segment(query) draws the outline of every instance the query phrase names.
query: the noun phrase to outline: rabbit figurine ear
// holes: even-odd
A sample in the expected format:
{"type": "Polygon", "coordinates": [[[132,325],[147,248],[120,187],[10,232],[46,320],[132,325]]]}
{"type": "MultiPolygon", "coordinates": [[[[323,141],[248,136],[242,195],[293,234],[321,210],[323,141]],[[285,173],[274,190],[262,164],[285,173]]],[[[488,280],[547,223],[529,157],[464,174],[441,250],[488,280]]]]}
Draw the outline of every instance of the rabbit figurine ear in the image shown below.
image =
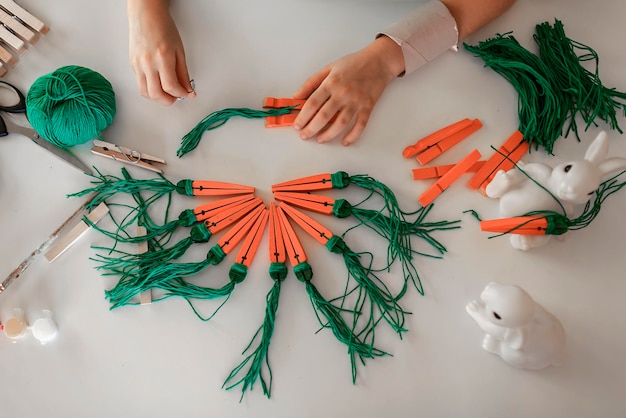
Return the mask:
{"type": "Polygon", "coordinates": [[[606,132],[602,130],[597,136],[594,140],[590,145],[586,152],[584,159],[589,162],[598,167],[605,159],[608,153],[608,142],[606,132]]]}
{"type": "Polygon", "coordinates": [[[601,131],[591,144],[588,149],[585,156],[585,160],[598,167],[601,177],[605,177],[618,172],[622,170],[626,170],[626,159],[617,157],[606,159],[609,145],[607,136],[605,131],[601,131]]]}

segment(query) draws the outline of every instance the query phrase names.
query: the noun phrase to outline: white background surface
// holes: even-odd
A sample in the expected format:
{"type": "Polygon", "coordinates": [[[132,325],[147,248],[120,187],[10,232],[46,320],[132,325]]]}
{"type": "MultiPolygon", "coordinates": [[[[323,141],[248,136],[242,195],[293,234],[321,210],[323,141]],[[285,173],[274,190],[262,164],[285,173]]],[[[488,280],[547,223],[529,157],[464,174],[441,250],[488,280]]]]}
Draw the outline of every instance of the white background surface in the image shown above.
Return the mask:
{"type": "MultiPolygon", "coordinates": [[[[60,331],[57,340],[42,347],[31,335],[15,344],[0,337],[0,417],[494,417],[618,417],[626,415],[626,361],[624,250],[626,191],[611,196],[592,225],[568,239],[525,254],[512,249],[505,238],[489,240],[465,210],[473,208],[486,218],[497,215],[496,203],[468,190],[461,181],[438,199],[430,219],[463,219],[461,230],[435,234],[450,250],[443,260],[415,259],[427,294],[422,298],[413,289],[401,304],[414,314],[407,318],[410,331],[402,341],[382,326],[377,337],[378,346],[394,356],[367,362],[353,386],[345,348],[328,332],[315,333],[318,327],[303,286],[292,275],[284,282],[270,354],[274,378],[271,401],[264,397],[258,385],[239,404],[240,390],[225,391],[220,388],[227,374],[242,360],[241,353],[261,321],[270,284],[265,241],[247,277],[220,312],[208,324],[197,319],[184,301],[175,300],[109,311],[103,292],[115,283],[94,270],[92,244],[111,244],[93,230],[52,265],[41,258],[0,296],[0,319],[6,320],[15,306],[23,309],[32,323],[43,309],[51,309],[60,331]],[[482,333],[463,308],[492,280],[520,285],[563,322],[567,335],[568,356],[563,366],[536,372],[515,370],[480,348],[482,333]]],[[[358,49],[413,7],[410,3],[305,1],[178,1],[174,7],[199,97],[166,108],[139,97],[127,56],[127,26],[124,2],[25,1],[21,3],[52,29],[5,78],[26,91],[36,78],[69,63],[93,68],[110,80],[116,92],[118,112],[114,122],[103,134],[103,139],[167,158],[167,177],[218,180],[252,185],[266,202],[271,201],[270,184],[306,175],[343,170],[353,174],[368,173],[391,186],[406,209],[417,209],[417,197],[430,183],[412,181],[410,172],[418,164],[401,156],[402,149],[428,133],[465,117],[481,119],[485,127],[435,162],[454,163],[476,147],[487,156],[517,128],[516,94],[507,82],[465,51],[447,53],[414,75],[393,82],[379,102],[364,137],[348,149],[336,142],[323,145],[299,140],[292,129],[263,129],[263,121],[235,120],[204,136],[199,148],[181,160],[174,156],[183,135],[208,113],[227,107],[259,108],[265,96],[290,96],[306,78],[335,58],[358,49]]],[[[90,180],[21,137],[11,136],[0,141],[0,278],[5,276],[81,203],[64,196],[87,187],[90,180]]],[[[467,40],[470,44],[510,30],[524,46],[531,48],[535,23],[562,19],[568,36],[593,47],[599,54],[603,84],[626,90],[624,46],[626,3],[616,0],[520,0],[508,13],[467,40]]],[[[304,239],[319,291],[331,294],[344,281],[345,271],[341,261],[311,240],[304,239]]],[[[556,162],[581,156],[598,130],[593,128],[578,142],[572,137],[558,141],[553,159],[536,152],[529,159],[556,162]]],[[[88,143],[74,150],[80,158],[109,174],[119,174],[120,164],[91,155],[88,143]]],[[[356,231],[348,244],[380,253],[383,245],[363,231],[356,231]]],[[[626,141],[618,132],[611,132],[611,156],[626,156],[626,141]]],[[[208,279],[225,280],[231,259],[205,273],[208,279]]],[[[348,222],[318,218],[333,229],[344,230],[348,222]]],[[[393,287],[398,284],[397,271],[385,277],[393,287]]],[[[209,313],[220,301],[198,305],[209,313]]],[[[195,203],[180,197],[178,210],[195,203]]]]}

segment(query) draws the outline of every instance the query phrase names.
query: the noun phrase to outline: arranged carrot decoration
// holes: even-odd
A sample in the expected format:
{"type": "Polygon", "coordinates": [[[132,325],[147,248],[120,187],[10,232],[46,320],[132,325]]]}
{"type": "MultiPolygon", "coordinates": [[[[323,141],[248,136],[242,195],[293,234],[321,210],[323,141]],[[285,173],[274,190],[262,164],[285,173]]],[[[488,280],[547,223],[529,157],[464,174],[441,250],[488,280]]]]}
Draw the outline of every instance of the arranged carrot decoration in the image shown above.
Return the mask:
{"type": "MultiPolygon", "coordinates": [[[[438,257],[413,250],[410,241],[413,236],[421,238],[442,254],[447,250],[431,236],[433,231],[458,228],[457,221],[425,222],[432,205],[410,213],[401,210],[394,194],[389,187],[366,175],[351,176],[344,172],[321,174],[274,185],[274,196],[281,204],[270,203],[268,210],[261,199],[254,196],[252,187],[223,182],[188,180],[172,183],[161,175],[151,180],[133,179],[124,167],[123,179],[98,173],[95,186],[74,196],[95,193],[95,200],[105,201],[116,210],[110,216],[117,229],[110,232],[102,227],[97,230],[116,241],[113,247],[93,247],[106,253],[93,256],[104,276],[118,276],[118,282],[104,294],[112,309],[137,304],[137,296],[150,294],[154,303],[178,296],[185,299],[197,317],[204,321],[210,320],[229,299],[236,285],[244,281],[263,239],[265,229],[269,229],[269,274],[274,283],[267,295],[263,321],[244,350],[242,362],[228,375],[222,386],[226,389],[241,387],[242,397],[258,380],[266,397],[271,395],[272,377],[269,360],[269,347],[275,324],[282,281],[287,277],[287,258],[293,267],[294,274],[304,285],[321,328],[329,328],[335,337],[348,348],[353,383],[357,376],[357,363],[389,354],[374,346],[376,325],[386,322],[401,336],[405,331],[405,311],[398,305],[411,281],[422,295],[423,289],[413,262],[413,254],[438,257]],[[325,298],[313,283],[313,270],[291,222],[296,223],[330,251],[342,256],[348,275],[343,294],[331,299],[325,298]],[[387,264],[376,265],[370,252],[355,253],[343,239],[293,206],[343,218],[350,215],[388,241],[387,264]],[[215,286],[208,286],[190,278],[221,262],[232,253],[234,261],[228,272],[229,280],[215,286]],[[344,188],[353,184],[366,191],[365,198],[355,206],[344,200],[290,189],[320,190],[344,188]],[[171,200],[174,194],[217,198],[183,211],[173,220],[168,219],[171,200]],[[394,295],[380,277],[398,257],[402,263],[404,286],[394,295]],[[204,260],[197,262],[179,261],[193,244],[205,243],[222,231],[217,243],[208,249],[204,260]],[[223,299],[208,317],[198,311],[193,301],[223,299]],[[179,227],[189,227],[189,235],[174,244],[169,244],[179,227]],[[131,196],[136,205],[108,202],[119,194],[131,196]],[[143,251],[129,253],[120,244],[142,244],[143,251]],[[146,231],[133,237],[125,231],[136,223],[146,231]],[[360,206],[374,197],[383,203],[376,209],[360,206]],[[160,206],[165,212],[162,222],[156,222],[151,215],[160,206]],[[118,211],[129,212],[118,222],[118,211]],[[163,198],[162,206],[153,204],[163,198]]],[[[352,226],[344,235],[356,227],[352,226]]]]}

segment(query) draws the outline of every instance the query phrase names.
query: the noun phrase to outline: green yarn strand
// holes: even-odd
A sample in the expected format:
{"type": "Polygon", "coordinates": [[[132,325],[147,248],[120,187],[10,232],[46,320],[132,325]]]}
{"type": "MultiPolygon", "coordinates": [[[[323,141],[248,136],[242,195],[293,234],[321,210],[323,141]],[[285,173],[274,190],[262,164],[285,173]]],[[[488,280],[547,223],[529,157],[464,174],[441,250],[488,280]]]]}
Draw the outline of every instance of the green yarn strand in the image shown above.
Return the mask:
{"type": "Polygon", "coordinates": [[[346,311],[346,310],[333,304],[324,298],[312,282],[313,273],[311,267],[308,263],[304,262],[294,266],[294,272],[297,278],[305,284],[306,290],[313,307],[316,316],[322,328],[330,328],[334,336],[342,343],[348,347],[348,352],[350,357],[352,380],[355,384],[357,375],[357,366],[356,362],[357,358],[364,364],[366,359],[389,355],[388,353],[374,347],[373,344],[366,343],[356,336],[351,328],[346,322],[341,313],[346,311]]]}
{"type": "Polygon", "coordinates": [[[177,156],[181,157],[195,149],[199,144],[202,138],[204,132],[216,129],[225,124],[231,117],[242,117],[250,119],[259,118],[263,118],[267,116],[276,116],[288,114],[295,106],[286,107],[264,110],[257,110],[246,108],[229,108],[213,112],[204,118],[189,132],[182,138],[181,145],[177,151],[177,156]]]}
{"type": "MultiPolygon", "coordinates": [[[[371,270],[364,267],[361,263],[359,254],[353,252],[339,236],[334,236],[329,239],[326,245],[330,252],[342,255],[349,274],[355,281],[360,289],[364,290],[368,298],[372,303],[379,310],[382,317],[401,337],[403,332],[408,331],[404,328],[405,316],[405,312],[399,305],[396,298],[391,293],[387,287],[371,270]]],[[[375,326],[376,320],[371,326],[375,326]]]]}
{"type": "Polygon", "coordinates": [[[239,385],[243,387],[240,402],[248,389],[252,390],[255,383],[259,379],[264,394],[267,398],[271,398],[272,374],[269,359],[269,348],[274,327],[281,287],[281,280],[275,280],[273,286],[266,297],[266,309],[263,323],[257,330],[248,345],[241,354],[244,355],[250,350],[254,342],[259,339],[258,344],[238,366],[234,368],[226,379],[222,387],[229,390],[239,385]],[[249,366],[246,374],[238,380],[228,384],[234,380],[246,367],[249,366]]]}

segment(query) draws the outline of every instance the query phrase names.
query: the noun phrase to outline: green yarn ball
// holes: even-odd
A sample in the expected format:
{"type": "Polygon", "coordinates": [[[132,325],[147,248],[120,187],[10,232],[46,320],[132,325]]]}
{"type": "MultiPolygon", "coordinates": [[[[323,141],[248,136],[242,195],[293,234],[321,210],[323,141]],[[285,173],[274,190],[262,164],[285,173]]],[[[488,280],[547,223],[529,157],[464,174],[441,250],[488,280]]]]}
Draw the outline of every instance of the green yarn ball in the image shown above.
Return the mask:
{"type": "Polygon", "coordinates": [[[51,73],[38,78],[29,89],[26,99],[26,111],[29,122],[41,137],[62,148],[66,148],[85,143],[95,138],[101,138],[100,133],[112,123],[116,112],[115,94],[109,81],[96,71],[80,66],[64,66],[51,73]]]}

